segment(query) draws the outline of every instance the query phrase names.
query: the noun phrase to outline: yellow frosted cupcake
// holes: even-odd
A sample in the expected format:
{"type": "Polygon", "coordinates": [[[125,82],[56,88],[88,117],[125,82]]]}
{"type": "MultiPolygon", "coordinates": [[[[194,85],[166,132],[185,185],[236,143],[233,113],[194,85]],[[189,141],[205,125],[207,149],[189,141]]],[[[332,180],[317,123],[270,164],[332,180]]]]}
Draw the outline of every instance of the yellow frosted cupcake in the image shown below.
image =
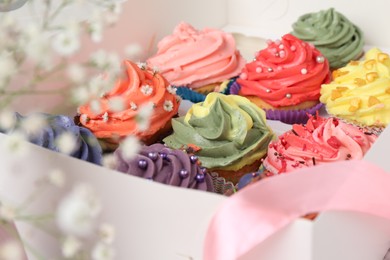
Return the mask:
{"type": "Polygon", "coordinates": [[[365,127],[384,127],[388,125],[390,121],[390,62],[389,55],[382,52],[377,48],[373,48],[366,53],[364,60],[360,61],[352,61],[344,67],[333,72],[333,80],[330,84],[322,84],[320,101],[325,104],[328,112],[330,114],[358,125],[365,127]]]}

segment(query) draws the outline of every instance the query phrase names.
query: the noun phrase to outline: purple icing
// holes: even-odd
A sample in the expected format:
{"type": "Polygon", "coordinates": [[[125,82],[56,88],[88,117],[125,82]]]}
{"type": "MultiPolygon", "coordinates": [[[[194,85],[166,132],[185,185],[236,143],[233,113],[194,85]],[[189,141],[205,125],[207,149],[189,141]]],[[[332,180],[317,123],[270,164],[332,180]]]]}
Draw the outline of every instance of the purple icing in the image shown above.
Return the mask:
{"type": "MultiPolygon", "coordinates": [[[[28,139],[30,142],[45,148],[58,152],[60,152],[56,144],[56,138],[65,132],[71,133],[77,139],[77,146],[74,152],[70,154],[73,157],[101,165],[102,157],[102,150],[96,138],[89,129],[77,126],[71,118],[63,115],[51,115],[42,113],[41,115],[46,119],[47,125],[39,133],[32,135],[28,133],[28,139]]],[[[28,116],[25,117],[15,112],[16,122],[16,126],[12,129],[5,131],[0,127],[0,132],[10,134],[15,131],[21,131],[23,130],[19,127],[22,120],[28,116]]]]}
{"type": "Polygon", "coordinates": [[[153,181],[175,186],[208,191],[214,191],[211,177],[203,172],[201,167],[197,164],[191,161],[191,156],[180,150],[174,150],[164,146],[164,145],[157,143],[152,145],[143,147],[139,153],[139,154],[130,160],[123,158],[120,148],[116,150],[114,154],[117,160],[117,165],[116,170],[132,175],[148,179],[153,179],[153,181]],[[151,153],[156,153],[161,154],[154,159],[150,158],[150,157],[151,153]],[[140,161],[146,161],[146,167],[144,168],[140,167],[140,161]]]}

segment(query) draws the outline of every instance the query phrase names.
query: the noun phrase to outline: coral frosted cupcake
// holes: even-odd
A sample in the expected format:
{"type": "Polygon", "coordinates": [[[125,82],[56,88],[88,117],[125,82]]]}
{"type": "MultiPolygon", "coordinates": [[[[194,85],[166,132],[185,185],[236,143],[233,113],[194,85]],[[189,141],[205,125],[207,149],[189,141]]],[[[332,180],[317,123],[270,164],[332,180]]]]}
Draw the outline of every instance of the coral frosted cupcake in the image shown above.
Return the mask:
{"type": "Polygon", "coordinates": [[[142,64],[139,67],[130,61],[124,61],[125,75],[119,79],[114,88],[103,96],[99,101],[100,105],[100,113],[95,114],[89,103],[80,107],[78,111],[80,115],[80,123],[91,130],[102,142],[108,150],[113,150],[123,138],[129,135],[137,136],[143,142],[149,144],[153,143],[169,133],[171,126],[170,119],[178,113],[179,101],[175,93],[175,89],[168,83],[164,77],[152,70],[142,64]],[[139,124],[140,116],[139,112],[144,105],[154,106],[149,120],[149,127],[146,129],[142,129],[139,124]],[[123,110],[118,112],[110,109],[110,100],[120,97],[124,105],[123,110]]]}
{"type": "Polygon", "coordinates": [[[376,127],[383,127],[388,125],[390,121],[390,62],[389,55],[380,51],[379,49],[373,48],[366,53],[364,61],[351,61],[348,65],[333,72],[333,80],[331,83],[322,85],[320,101],[325,104],[328,113],[361,126],[376,127]]]}
{"type": "Polygon", "coordinates": [[[267,47],[256,54],[255,60],[246,65],[236,82],[231,88],[230,93],[244,96],[266,111],[267,119],[278,120],[287,123],[304,123],[308,119],[307,114],[313,114],[322,106],[319,102],[321,84],[329,82],[330,78],[329,65],[327,59],[316,49],[311,45],[289,34],[285,34],[281,40],[273,41],[269,41],[267,47]]]}
{"type": "Polygon", "coordinates": [[[238,75],[245,64],[245,61],[237,49],[233,36],[220,30],[208,28],[201,30],[197,30],[187,23],[181,22],[174,30],[173,34],[167,36],[158,43],[158,51],[156,55],[148,59],[147,63],[152,67],[157,67],[164,77],[174,86],[184,86],[201,93],[207,93],[212,91],[223,81],[234,77],[238,75]]]}
{"type": "Polygon", "coordinates": [[[257,170],[260,166],[262,158],[266,153],[269,142],[275,137],[272,131],[266,124],[265,113],[246,98],[234,95],[225,95],[217,93],[209,93],[204,102],[193,105],[184,117],[176,118],[172,119],[173,134],[167,137],[163,140],[167,146],[177,149],[184,148],[191,148],[199,159],[202,165],[211,171],[216,171],[223,177],[229,181],[236,183],[242,174],[257,170]]]}
{"type": "Polygon", "coordinates": [[[114,155],[117,162],[115,169],[121,172],[158,182],[174,186],[209,191],[214,191],[211,178],[205,170],[198,165],[196,156],[187,154],[180,150],[173,150],[161,144],[154,144],[149,146],[144,146],[136,156],[130,159],[126,159],[123,155],[120,148],[115,151],[114,155]]]}
{"type": "Polygon", "coordinates": [[[359,58],[363,53],[364,40],[362,31],[358,27],[348,20],[345,16],[334,10],[334,8],[330,8],[330,9],[317,12],[304,14],[293,24],[293,30],[292,34],[301,39],[315,45],[318,50],[329,60],[330,66],[333,69],[345,66],[350,61],[359,58]]]}
{"type": "Polygon", "coordinates": [[[308,121],[306,125],[295,124],[291,130],[281,135],[277,141],[271,142],[268,151],[267,156],[263,163],[266,170],[273,174],[287,173],[300,168],[309,167],[320,164],[344,160],[355,160],[362,159],[365,154],[377,138],[375,135],[365,133],[363,130],[353,125],[345,123],[335,118],[322,118],[318,116],[313,116],[308,121]]]}
{"type": "Polygon", "coordinates": [[[25,116],[15,113],[14,127],[7,129],[0,129],[0,132],[8,134],[13,134],[18,133],[25,137],[30,142],[53,151],[58,152],[66,153],[73,157],[100,165],[102,160],[102,150],[95,136],[86,128],[75,125],[72,118],[62,115],[52,115],[40,113],[36,113],[25,116]],[[66,149],[61,147],[61,140],[65,135],[66,149]],[[66,135],[69,135],[72,139],[67,138],[66,135]],[[31,126],[27,125],[31,123],[31,126]]]}

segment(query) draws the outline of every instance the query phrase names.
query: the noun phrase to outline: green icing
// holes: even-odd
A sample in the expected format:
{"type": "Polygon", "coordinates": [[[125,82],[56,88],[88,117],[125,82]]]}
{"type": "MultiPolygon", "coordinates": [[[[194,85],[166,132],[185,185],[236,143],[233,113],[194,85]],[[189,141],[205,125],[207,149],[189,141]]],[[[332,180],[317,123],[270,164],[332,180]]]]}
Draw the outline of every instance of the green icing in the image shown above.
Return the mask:
{"type": "Polygon", "coordinates": [[[196,154],[204,167],[209,168],[218,168],[231,165],[240,160],[245,156],[247,158],[257,153],[263,155],[265,154],[269,143],[274,137],[273,132],[266,125],[265,116],[261,114],[261,111],[250,102],[238,105],[243,111],[233,108],[222,99],[217,98],[215,102],[211,107],[209,113],[203,117],[197,117],[192,114],[188,123],[184,121],[184,117],[176,118],[172,119],[172,125],[174,133],[163,140],[168,147],[178,149],[189,144],[193,144],[201,148],[196,154]],[[247,125],[243,113],[247,113],[253,121],[253,126],[247,131],[247,125]]]}
{"type": "Polygon", "coordinates": [[[331,68],[339,68],[345,66],[350,61],[358,58],[362,54],[364,42],[362,31],[348,20],[345,16],[337,12],[332,8],[315,13],[309,13],[302,16],[293,24],[293,35],[302,40],[312,43],[329,61],[331,68]]]}

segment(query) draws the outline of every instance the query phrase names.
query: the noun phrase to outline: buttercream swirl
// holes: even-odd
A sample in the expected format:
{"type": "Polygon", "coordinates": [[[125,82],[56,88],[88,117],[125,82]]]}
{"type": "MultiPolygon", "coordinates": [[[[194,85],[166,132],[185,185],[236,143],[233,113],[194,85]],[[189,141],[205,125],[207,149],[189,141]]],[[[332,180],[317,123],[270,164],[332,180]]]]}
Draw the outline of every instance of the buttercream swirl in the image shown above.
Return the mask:
{"type": "Polygon", "coordinates": [[[167,79],[170,83],[176,86],[187,86],[193,88],[201,87],[209,84],[221,82],[227,79],[237,76],[245,64],[245,61],[236,48],[235,41],[232,35],[216,29],[206,28],[201,31],[197,30],[187,23],[183,22],[176,26],[172,35],[168,35],[158,43],[158,51],[156,55],[150,58],[147,62],[151,67],[156,66],[167,79]]]}
{"type": "Polygon", "coordinates": [[[232,95],[227,96],[219,93],[209,93],[204,102],[193,105],[187,113],[185,117],[176,118],[172,120],[172,125],[174,133],[163,140],[167,146],[174,148],[179,148],[189,146],[196,146],[196,154],[204,167],[216,169],[222,168],[226,170],[237,170],[258,160],[266,153],[267,146],[274,136],[273,132],[266,124],[265,113],[247,99],[243,97],[232,95]]]}
{"type": "Polygon", "coordinates": [[[293,30],[292,34],[303,40],[314,44],[329,61],[332,68],[338,68],[347,64],[350,60],[357,59],[363,51],[364,40],[362,31],[357,26],[352,23],[343,15],[338,12],[333,8],[328,9],[314,13],[309,13],[301,16],[293,25],[293,30]]]}
{"type": "Polygon", "coordinates": [[[265,102],[276,108],[295,105],[299,104],[306,101],[315,101],[319,99],[320,95],[320,85],[329,81],[329,67],[328,62],[317,49],[310,45],[289,34],[285,34],[280,41],[269,41],[267,47],[257,53],[254,61],[247,64],[246,65],[237,81],[241,86],[240,94],[244,96],[256,96],[265,102]]]}
{"type": "Polygon", "coordinates": [[[264,167],[272,173],[277,174],[289,172],[297,169],[330,162],[353,159],[362,159],[364,155],[369,149],[377,137],[371,134],[365,134],[359,127],[345,123],[334,118],[325,118],[311,116],[306,125],[295,124],[291,130],[281,135],[277,141],[271,142],[268,151],[267,156],[263,163],[264,167]]]}
{"type": "Polygon", "coordinates": [[[373,48],[366,53],[364,61],[351,61],[348,65],[333,72],[333,80],[331,83],[322,85],[320,101],[326,104],[327,111],[331,114],[364,126],[385,126],[389,124],[390,120],[390,62],[389,55],[380,51],[378,48],[373,48]]]}
{"type": "Polygon", "coordinates": [[[103,96],[99,101],[100,105],[100,113],[95,114],[89,104],[79,107],[80,118],[80,122],[94,133],[99,138],[124,137],[130,135],[135,135],[142,140],[146,139],[164,127],[173,116],[177,114],[179,102],[175,94],[175,89],[169,85],[165,78],[159,74],[145,66],[141,65],[140,68],[131,61],[124,61],[125,75],[118,80],[114,88],[103,96]],[[149,103],[153,103],[153,112],[149,120],[149,127],[144,131],[140,130],[137,123],[140,108],[149,103]],[[116,97],[121,97],[125,108],[119,112],[112,111],[110,108],[110,100],[116,97]]]}
{"type": "Polygon", "coordinates": [[[114,154],[117,161],[116,170],[132,175],[152,180],[157,182],[180,187],[202,190],[209,191],[214,191],[211,177],[199,165],[197,162],[197,158],[193,156],[192,157],[180,150],[174,150],[157,143],[152,145],[143,147],[137,155],[129,160],[124,158],[120,149],[117,149],[114,154]]]}
{"type": "Polygon", "coordinates": [[[44,120],[45,124],[42,128],[37,131],[32,132],[28,131],[28,127],[21,127],[24,120],[28,120],[29,117],[35,115],[33,114],[27,116],[23,116],[18,113],[15,113],[15,126],[11,129],[4,130],[0,128],[0,132],[8,134],[19,132],[26,136],[29,141],[30,142],[42,147],[49,149],[56,152],[60,152],[60,149],[58,145],[59,137],[63,134],[67,133],[72,135],[76,141],[74,150],[69,155],[73,157],[100,165],[102,158],[102,150],[95,136],[86,128],[75,125],[72,118],[62,115],[52,115],[40,113],[36,115],[40,117],[44,120]]]}

